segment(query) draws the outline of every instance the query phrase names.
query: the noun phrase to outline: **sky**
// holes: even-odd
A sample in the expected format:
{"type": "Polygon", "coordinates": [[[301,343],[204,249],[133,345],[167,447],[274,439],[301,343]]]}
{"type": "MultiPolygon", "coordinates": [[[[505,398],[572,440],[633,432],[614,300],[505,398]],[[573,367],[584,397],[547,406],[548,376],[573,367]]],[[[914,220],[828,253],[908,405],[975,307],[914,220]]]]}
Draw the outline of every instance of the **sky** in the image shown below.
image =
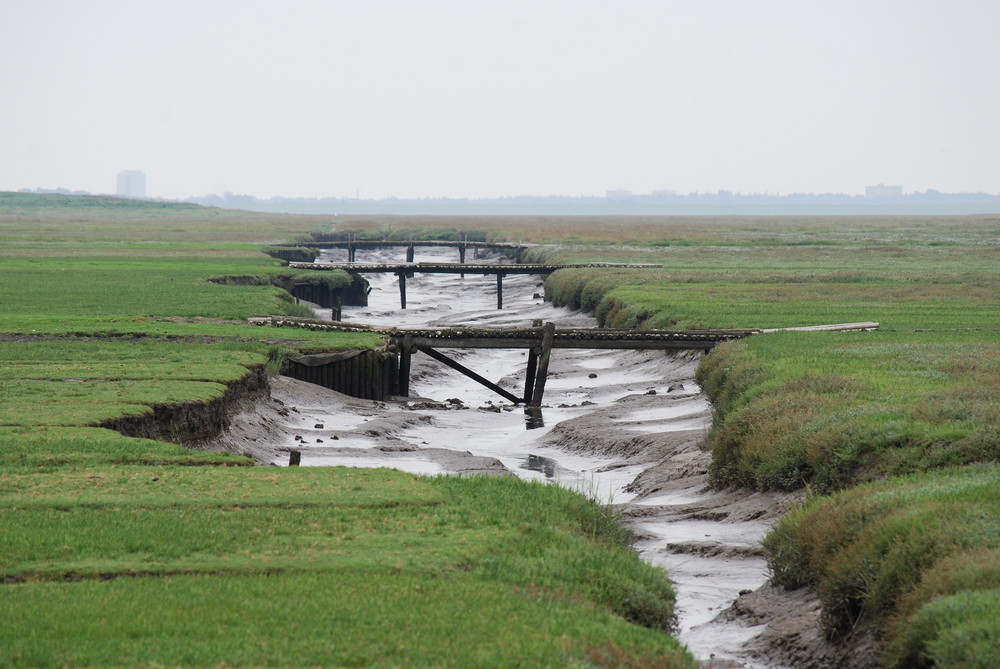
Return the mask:
{"type": "Polygon", "coordinates": [[[1000,2],[993,0],[264,0],[0,0],[0,190],[43,187],[113,194],[117,171],[145,171],[148,196],[174,199],[229,192],[260,197],[485,198],[525,195],[603,196],[607,190],[759,193],[826,192],[863,193],[867,184],[903,185],[904,191],[1000,192],[1000,2]]]}

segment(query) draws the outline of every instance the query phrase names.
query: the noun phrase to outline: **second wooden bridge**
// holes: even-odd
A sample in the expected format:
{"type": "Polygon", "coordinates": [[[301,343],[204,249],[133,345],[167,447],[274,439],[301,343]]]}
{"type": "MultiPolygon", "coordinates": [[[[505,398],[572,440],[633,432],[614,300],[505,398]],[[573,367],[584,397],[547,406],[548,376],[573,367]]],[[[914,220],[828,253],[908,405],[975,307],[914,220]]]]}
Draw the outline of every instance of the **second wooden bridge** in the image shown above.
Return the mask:
{"type": "Polygon", "coordinates": [[[503,277],[507,275],[538,275],[545,276],[561,269],[608,268],[625,268],[648,269],[662,268],[661,264],[599,263],[571,264],[508,264],[486,263],[359,263],[355,262],[343,263],[316,263],[290,262],[289,267],[295,269],[327,271],[340,270],[356,273],[393,273],[397,275],[399,282],[401,308],[406,309],[406,279],[417,273],[496,275],[497,309],[503,309],[503,277]]]}

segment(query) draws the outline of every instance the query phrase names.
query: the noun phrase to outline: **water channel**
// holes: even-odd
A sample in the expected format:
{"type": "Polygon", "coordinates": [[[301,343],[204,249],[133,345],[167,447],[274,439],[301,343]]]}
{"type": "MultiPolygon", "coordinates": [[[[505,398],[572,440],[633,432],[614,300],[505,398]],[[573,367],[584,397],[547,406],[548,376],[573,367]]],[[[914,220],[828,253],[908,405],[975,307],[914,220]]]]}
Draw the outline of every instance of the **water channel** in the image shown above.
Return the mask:
{"type": "MultiPolygon", "coordinates": [[[[743,591],[757,589],[768,576],[758,545],[774,518],[765,514],[719,512],[728,504],[740,504],[706,489],[705,455],[695,446],[710,424],[710,405],[692,378],[697,359],[694,355],[673,356],[657,351],[558,350],[553,352],[540,424],[483,386],[419,353],[414,355],[410,399],[402,407],[412,419],[391,433],[393,448],[375,458],[373,449],[386,440],[377,431],[360,429],[378,419],[369,415],[330,415],[321,407],[299,407],[297,447],[302,453],[301,466],[388,466],[430,476],[450,470],[429,454],[456,450],[496,461],[521,478],[559,484],[619,507],[638,536],[637,549],[642,558],[667,570],[678,593],[679,637],[699,659],[730,659],[734,666],[758,667],[741,652],[742,643],[760,630],[737,623],[711,621],[743,591]],[[342,431],[335,442],[312,438],[334,423],[342,431]]],[[[372,287],[368,307],[344,307],[344,321],[395,326],[529,326],[534,319],[555,322],[558,327],[597,327],[593,317],[553,306],[542,299],[541,277],[508,275],[504,280],[504,310],[496,310],[496,281],[492,276],[419,274],[407,280],[408,309],[400,310],[397,278],[392,274],[366,275],[372,287]]],[[[522,350],[449,350],[445,353],[518,395],[523,387],[527,355],[522,350]]],[[[416,261],[457,262],[455,249],[421,247],[416,261]]],[[[365,262],[399,262],[402,249],[367,252],[365,262]]],[[[346,251],[326,251],[317,262],[345,262],[346,251]]]]}

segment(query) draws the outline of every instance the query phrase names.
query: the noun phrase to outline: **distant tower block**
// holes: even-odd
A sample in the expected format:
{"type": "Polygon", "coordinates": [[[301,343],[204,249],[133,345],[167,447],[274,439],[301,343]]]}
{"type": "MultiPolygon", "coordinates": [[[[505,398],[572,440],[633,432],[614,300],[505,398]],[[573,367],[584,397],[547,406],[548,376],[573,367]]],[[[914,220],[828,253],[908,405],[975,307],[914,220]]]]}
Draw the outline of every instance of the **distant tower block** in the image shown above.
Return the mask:
{"type": "Polygon", "coordinates": [[[144,198],[146,193],[146,180],[145,175],[142,171],[130,170],[119,172],[117,176],[117,195],[122,197],[139,198],[144,198]]]}

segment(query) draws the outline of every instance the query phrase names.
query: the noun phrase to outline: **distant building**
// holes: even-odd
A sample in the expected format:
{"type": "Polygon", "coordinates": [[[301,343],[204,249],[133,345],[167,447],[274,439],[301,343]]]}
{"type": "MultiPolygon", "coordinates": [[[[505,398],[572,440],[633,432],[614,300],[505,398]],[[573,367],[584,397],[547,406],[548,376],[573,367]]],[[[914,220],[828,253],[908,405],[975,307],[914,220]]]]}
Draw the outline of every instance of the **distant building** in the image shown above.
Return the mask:
{"type": "Polygon", "coordinates": [[[629,200],[634,198],[635,196],[630,190],[622,189],[618,189],[614,190],[610,190],[606,191],[606,200],[629,200]]]}
{"type": "Polygon", "coordinates": [[[865,189],[865,197],[870,198],[898,197],[903,195],[903,186],[887,186],[881,183],[875,186],[867,186],[865,189]]]}
{"type": "Polygon", "coordinates": [[[144,198],[146,195],[146,182],[145,175],[142,171],[128,170],[117,173],[117,195],[122,197],[139,198],[144,198]]]}

